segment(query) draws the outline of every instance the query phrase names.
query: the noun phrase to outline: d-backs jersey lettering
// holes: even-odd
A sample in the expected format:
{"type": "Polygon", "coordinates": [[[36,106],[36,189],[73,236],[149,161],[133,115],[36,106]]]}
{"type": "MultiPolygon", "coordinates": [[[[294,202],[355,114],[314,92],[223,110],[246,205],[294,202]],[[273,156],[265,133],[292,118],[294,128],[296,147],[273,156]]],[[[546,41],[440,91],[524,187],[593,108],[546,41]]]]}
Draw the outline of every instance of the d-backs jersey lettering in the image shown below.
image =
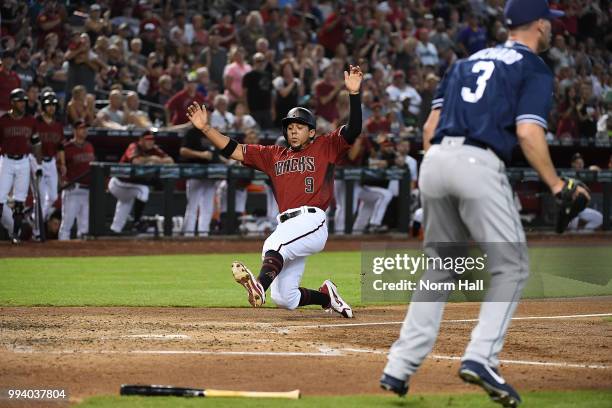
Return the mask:
{"type": "Polygon", "coordinates": [[[306,205],[326,210],[333,196],[333,185],[335,165],[340,162],[350,147],[343,137],[340,128],[332,132],[318,137],[310,144],[299,151],[293,151],[289,148],[279,146],[243,145],[244,165],[257,169],[265,173],[270,177],[280,212],[306,205]]]}

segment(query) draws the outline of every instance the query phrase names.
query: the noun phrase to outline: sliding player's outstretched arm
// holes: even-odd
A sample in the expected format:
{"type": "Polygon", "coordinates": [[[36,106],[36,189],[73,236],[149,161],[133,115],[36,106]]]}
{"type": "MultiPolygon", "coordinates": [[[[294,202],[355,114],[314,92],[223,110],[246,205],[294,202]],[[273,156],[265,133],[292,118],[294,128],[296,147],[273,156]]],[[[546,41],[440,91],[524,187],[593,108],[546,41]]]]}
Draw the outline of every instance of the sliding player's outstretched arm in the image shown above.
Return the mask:
{"type": "Polygon", "coordinates": [[[229,137],[224,135],[212,127],[208,123],[208,115],[205,106],[201,106],[196,102],[195,102],[187,108],[187,116],[194,126],[205,134],[205,135],[215,147],[219,149],[221,153],[224,157],[229,158],[242,162],[244,159],[242,145],[229,137]]]}

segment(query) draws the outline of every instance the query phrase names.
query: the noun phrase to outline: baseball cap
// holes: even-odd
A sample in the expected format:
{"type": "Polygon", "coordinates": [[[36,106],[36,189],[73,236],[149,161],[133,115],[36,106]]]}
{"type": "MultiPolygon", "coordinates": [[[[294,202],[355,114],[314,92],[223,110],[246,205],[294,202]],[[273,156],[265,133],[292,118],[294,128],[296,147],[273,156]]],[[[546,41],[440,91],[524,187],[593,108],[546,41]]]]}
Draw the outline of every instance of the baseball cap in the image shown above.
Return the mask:
{"type": "Polygon", "coordinates": [[[564,16],[564,12],[557,10],[551,10],[547,0],[507,0],[504,10],[504,16],[506,24],[511,27],[519,26],[540,19],[547,19],[552,20],[564,16]]]}
{"type": "Polygon", "coordinates": [[[155,139],[154,135],[153,135],[150,133],[146,133],[142,135],[141,134],[141,138],[145,140],[153,140],[155,139]]]}
{"type": "Polygon", "coordinates": [[[186,81],[189,82],[197,82],[198,78],[196,73],[194,72],[189,72],[186,76],[186,81]]]}
{"type": "Polygon", "coordinates": [[[578,153],[573,154],[571,160],[573,162],[579,159],[583,159],[582,155],[581,154],[577,152],[578,153]]]}
{"type": "Polygon", "coordinates": [[[79,119],[75,121],[73,125],[73,128],[77,129],[78,128],[87,127],[87,123],[83,120],[81,119],[79,119]]]}

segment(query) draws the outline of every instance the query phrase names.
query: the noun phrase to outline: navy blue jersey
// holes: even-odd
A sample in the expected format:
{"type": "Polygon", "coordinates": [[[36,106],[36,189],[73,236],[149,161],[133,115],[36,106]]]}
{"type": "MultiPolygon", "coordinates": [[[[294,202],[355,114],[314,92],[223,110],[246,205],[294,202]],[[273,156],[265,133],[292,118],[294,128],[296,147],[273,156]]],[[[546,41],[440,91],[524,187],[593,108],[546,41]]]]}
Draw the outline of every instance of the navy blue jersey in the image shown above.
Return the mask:
{"type": "Polygon", "coordinates": [[[523,44],[509,41],[503,45],[482,50],[465,59],[457,61],[448,71],[439,86],[432,102],[432,109],[441,109],[440,119],[432,143],[439,142],[445,136],[460,136],[480,142],[488,146],[505,162],[510,162],[512,151],[517,144],[516,125],[520,123],[535,123],[547,129],[547,117],[552,104],[553,82],[552,73],[544,61],[523,44]]]}

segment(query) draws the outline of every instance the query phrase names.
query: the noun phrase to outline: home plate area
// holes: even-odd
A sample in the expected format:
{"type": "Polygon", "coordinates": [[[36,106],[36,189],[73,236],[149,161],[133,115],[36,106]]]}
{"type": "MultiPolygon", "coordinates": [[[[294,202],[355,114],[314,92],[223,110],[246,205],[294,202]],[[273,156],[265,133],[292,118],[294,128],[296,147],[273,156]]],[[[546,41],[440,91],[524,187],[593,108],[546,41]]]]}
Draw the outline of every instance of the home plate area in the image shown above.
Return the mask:
{"type": "MultiPolygon", "coordinates": [[[[147,383],[185,385],[204,384],[209,388],[254,389],[262,391],[301,389],[304,395],[356,394],[379,393],[378,379],[386,361],[386,351],[397,337],[406,307],[396,306],[357,308],[355,319],[349,321],[317,309],[290,311],[267,308],[260,309],[180,308],[0,308],[0,321],[3,332],[0,338],[0,383],[67,388],[73,402],[95,394],[117,394],[121,383],[147,383]],[[338,387],[331,378],[340,378],[348,386],[338,387]],[[258,376],[265,373],[265,382],[258,376]]],[[[612,383],[612,354],[609,350],[612,333],[612,297],[573,300],[523,301],[510,327],[502,356],[501,372],[522,390],[560,390],[606,388],[612,383]]],[[[430,357],[411,383],[411,393],[472,392],[473,388],[462,383],[456,375],[462,353],[477,318],[478,303],[455,303],[447,306],[439,337],[430,357]]]]}

